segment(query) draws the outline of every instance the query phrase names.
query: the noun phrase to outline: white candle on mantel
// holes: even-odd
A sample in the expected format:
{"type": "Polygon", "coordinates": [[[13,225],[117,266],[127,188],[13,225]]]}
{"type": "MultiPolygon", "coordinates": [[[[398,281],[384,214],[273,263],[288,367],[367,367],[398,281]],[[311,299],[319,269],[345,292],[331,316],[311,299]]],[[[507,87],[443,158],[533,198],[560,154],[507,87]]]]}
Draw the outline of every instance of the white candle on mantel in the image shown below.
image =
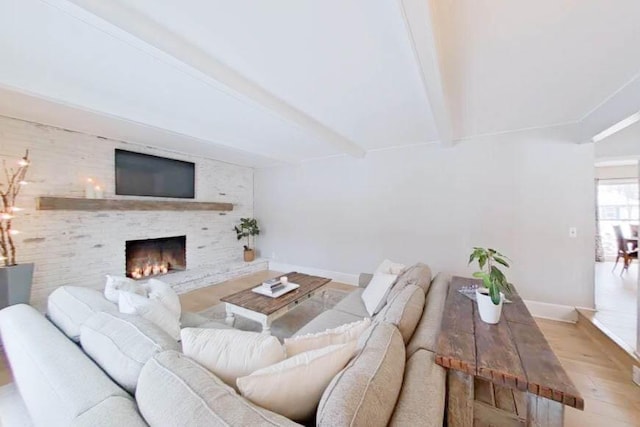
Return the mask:
{"type": "Polygon", "coordinates": [[[94,189],[95,197],[95,198],[100,199],[102,199],[104,195],[104,193],[102,189],[99,185],[96,185],[94,189]]]}
{"type": "Polygon", "coordinates": [[[86,181],[85,188],[85,198],[89,199],[93,199],[96,198],[94,186],[94,182],[92,178],[88,178],[86,181]]]}

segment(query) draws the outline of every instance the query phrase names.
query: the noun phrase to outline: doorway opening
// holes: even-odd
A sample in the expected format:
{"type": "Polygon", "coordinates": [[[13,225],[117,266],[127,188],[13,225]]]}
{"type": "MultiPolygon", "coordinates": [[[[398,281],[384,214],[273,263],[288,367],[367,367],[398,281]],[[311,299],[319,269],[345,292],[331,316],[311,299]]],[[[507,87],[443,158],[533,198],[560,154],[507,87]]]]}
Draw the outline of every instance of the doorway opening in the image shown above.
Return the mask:
{"type": "Polygon", "coordinates": [[[626,348],[637,349],[638,281],[638,227],[640,223],[640,190],[638,174],[638,163],[635,159],[626,161],[606,162],[596,164],[596,253],[595,278],[595,318],[616,341],[624,343],[626,348]]]}

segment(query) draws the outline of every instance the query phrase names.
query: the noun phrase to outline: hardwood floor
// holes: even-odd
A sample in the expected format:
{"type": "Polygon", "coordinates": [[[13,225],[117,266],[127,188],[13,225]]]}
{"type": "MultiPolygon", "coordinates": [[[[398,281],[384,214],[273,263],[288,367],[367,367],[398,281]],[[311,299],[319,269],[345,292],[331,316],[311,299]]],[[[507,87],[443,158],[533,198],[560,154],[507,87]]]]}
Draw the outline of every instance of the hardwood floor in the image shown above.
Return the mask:
{"type": "Polygon", "coordinates": [[[540,319],[536,319],[546,338],[565,369],[585,400],[585,411],[579,411],[572,408],[565,408],[565,426],[570,427],[623,427],[640,425],[640,388],[632,382],[630,373],[624,370],[609,357],[607,347],[598,344],[575,325],[540,319]]]}
{"type": "Polygon", "coordinates": [[[0,347],[0,386],[8,384],[13,381],[7,360],[2,347],[0,347]]]}
{"type": "MultiPolygon", "coordinates": [[[[608,353],[611,349],[596,342],[575,325],[547,320],[537,319],[539,325],[554,351],[585,400],[585,411],[579,411],[567,407],[565,414],[565,427],[623,427],[640,425],[640,388],[631,381],[630,374],[624,370],[609,357],[608,353]]],[[[188,293],[180,297],[185,311],[200,311],[217,304],[222,296],[253,286],[264,279],[276,276],[281,273],[270,271],[265,271],[188,293]]],[[[4,354],[0,353],[0,386],[11,382],[11,376],[4,354]]],[[[351,289],[350,285],[332,282],[331,286],[342,289],[351,289]]]]}
{"type": "MultiPolygon", "coordinates": [[[[262,271],[215,285],[203,288],[181,295],[180,298],[182,309],[186,311],[197,312],[207,309],[219,303],[221,298],[227,295],[253,287],[265,280],[271,278],[284,274],[285,273],[274,271],[262,271]]],[[[352,290],[353,286],[337,282],[331,282],[327,287],[344,290],[352,290]]]]}
{"type": "Polygon", "coordinates": [[[605,327],[608,335],[612,336],[616,341],[620,341],[632,349],[636,349],[637,333],[637,314],[638,278],[639,264],[634,260],[627,271],[621,274],[622,265],[620,261],[614,271],[614,262],[600,262],[595,264],[595,306],[597,311],[591,314],[594,320],[605,327]]]}

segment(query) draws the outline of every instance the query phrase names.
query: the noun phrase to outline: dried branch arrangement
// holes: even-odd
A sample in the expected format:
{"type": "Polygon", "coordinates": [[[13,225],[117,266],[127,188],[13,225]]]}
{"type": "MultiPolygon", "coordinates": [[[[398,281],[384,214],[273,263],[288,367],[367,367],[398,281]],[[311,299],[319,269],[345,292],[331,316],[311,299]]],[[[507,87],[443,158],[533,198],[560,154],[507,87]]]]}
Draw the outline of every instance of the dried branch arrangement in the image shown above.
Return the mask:
{"type": "Polygon", "coordinates": [[[7,166],[6,161],[3,161],[3,167],[6,180],[6,183],[0,182],[0,196],[2,200],[2,209],[0,212],[0,260],[4,261],[4,266],[9,266],[16,265],[16,250],[13,236],[19,232],[12,228],[12,221],[16,212],[21,209],[14,205],[17,198],[22,187],[28,183],[25,180],[26,174],[30,164],[28,149],[24,157],[18,161],[18,169],[7,166]]]}

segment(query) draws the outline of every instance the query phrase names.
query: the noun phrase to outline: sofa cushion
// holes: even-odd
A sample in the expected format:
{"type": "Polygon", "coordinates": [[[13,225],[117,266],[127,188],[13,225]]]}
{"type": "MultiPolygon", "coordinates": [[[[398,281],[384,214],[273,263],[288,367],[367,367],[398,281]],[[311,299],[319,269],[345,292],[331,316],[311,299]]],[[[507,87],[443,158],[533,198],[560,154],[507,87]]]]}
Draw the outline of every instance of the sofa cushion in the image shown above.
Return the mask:
{"type": "Polygon", "coordinates": [[[392,415],[402,385],[405,363],[405,349],[401,335],[395,326],[385,323],[376,323],[361,337],[360,344],[361,349],[341,373],[336,375],[323,394],[317,413],[317,426],[386,426],[392,415]]]}
{"type": "Polygon", "coordinates": [[[85,322],[81,328],[81,344],[84,350],[113,380],[130,393],[134,394],[140,372],[145,363],[154,355],[162,351],[179,349],[178,343],[165,332],[152,323],[137,316],[118,313],[107,313],[103,312],[95,314],[85,322]]]}
{"type": "Polygon", "coordinates": [[[296,421],[306,421],[312,418],[324,391],[335,375],[341,371],[353,356],[356,345],[356,340],[343,344],[331,345],[324,348],[301,353],[274,365],[256,371],[250,375],[238,378],[237,385],[242,395],[254,403],[296,421]]]}
{"type": "Polygon", "coordinates": [[[443,425],[445,402],[445,380],[446,376],[444,368],[435,363],[435,354],[425,350],[419,350],[407,360],[403,384],[397,404],[389,425],[395,427],[426,425],[424,420],[428,420],[428,425],[439,426],[443,425]]]}
{"type": "Polygon", "coordinates": [[[408,285],[389,302],[376,317],[376,321],[390,323],[396,326],[399,330],[405,343],[409,342],[422,316],[425,305],[425,296],[421,288],[413,285],[408,285]]]}
{"type": "Polygon", "coordinates": [[[347,313],[360,318],[369,317],[369,314],[362,299],[362,294],[365,290],[361,288],[358,288],[350,293],[333,307],[334,310],[337,310],[342,312],[347,313]]]}
{"type": "Polygon", "coordinates": [[[115,426],[130,427],[148,427],[148,425],[137,411],[137,405],[132,399],[119,396],[113,396],[104,400],[78,416],[70,425],[70,427],[111,427],[115,426]]]}
{"type": "Polygon", "coordinates": [[[372,319],[366,318],[358,321],[341,325],[334,328],[328,328],[320,332],[306,334],[284,339],[284,344],[287,356],[290,357],[307,351],[319,349],[330,345],[343,344],[352,341],[358,340],[362,333],[370,327],[372,319]]]}
{"type": "Polygon", "coordinates": [[[281,362],[286,358],[285,349],[276,337],[255,332],[242,331],[238,330],[188,328],[181,331],[183,353],[208,369],[227,384],[235,388],[237,378],[248,375],[257,370],[281,362]]]}
{"type": "Polygon", "coordinates": [[[419,287],[423,290],[424,294],[427,294],[432,278],[431,269],[425,264],[421,263],[417,263],[408,268],[400,275],[387,297],[387,301],[389,301],[393,298],[408,285],[414,285],[419,287]]]}
{"type": "Polygon", "coordinates": [[[334,328],[346,324],[355,322],[363,319],[364,316],[359,316],[334,309],[330,309],[323,312],[317,316],[294,334],[293,337],[296,337],[309,334],[322,332],[328,329],[334,328]]]}
{"type": "MultiPolygon", "coordinates": [[[[5,353],[10,363],[13,377],[18,387],[23,400],[35,425],[56,427],[73,425],[74,420],[83,418],[83,414],[103,404],[106,400],[116,397],[133,403],[132,397],[116,384],[76,345],[32,307],[22,304],[8,307],[0,311],[0,329],[5,353]]],[[[119,405],[119,415],[129,420],[139,417],[133,404],[119,405]]],[[[83,425],[100,425],[89,421],[83,425]]]]}
{"type": "Polygon", "coordinates": [[[100,291],[89,288],[70,286],[63,286],[58,288],[49,296],[47,306],[47,314],[50,320],[65,334],[75,342],[79,342],[80,336],[80,329],[83,323],[97,312],[118,312],[117,306],[106,299],[100,291]]]}
{"type": "Polygon", "coordinates": [[[412,337],[407,346],[407,356],[410,356],[420,348],[435,352],[437,343],[437,338],[440,330],[445,300],[449,289],[449,285],[451,278],[448,274],[439,273],[434,279],[426,298],[424,311],[416,329],[412,337]]]}
{"type": "Polygon", "coordinates": [[[118,308],[120,312],[126,314],[130,314],[139,316],[153,323],[170,335],[176,341],[180,339],[180,319],[160,302],[157,300],[153,300],[130,292],[120,291],[118,308]]]}
{"type": "Polygon", "coordinates": [[[295,426],[299,425],[284,417],[256,406],[240,396],[211,372],[186,356],[174,351],[168,351],[155,356],[147,362],[141,373],[136,394],[136,398],[140,412],[151,426],[196,427],[203,426],[295,426]]]}

